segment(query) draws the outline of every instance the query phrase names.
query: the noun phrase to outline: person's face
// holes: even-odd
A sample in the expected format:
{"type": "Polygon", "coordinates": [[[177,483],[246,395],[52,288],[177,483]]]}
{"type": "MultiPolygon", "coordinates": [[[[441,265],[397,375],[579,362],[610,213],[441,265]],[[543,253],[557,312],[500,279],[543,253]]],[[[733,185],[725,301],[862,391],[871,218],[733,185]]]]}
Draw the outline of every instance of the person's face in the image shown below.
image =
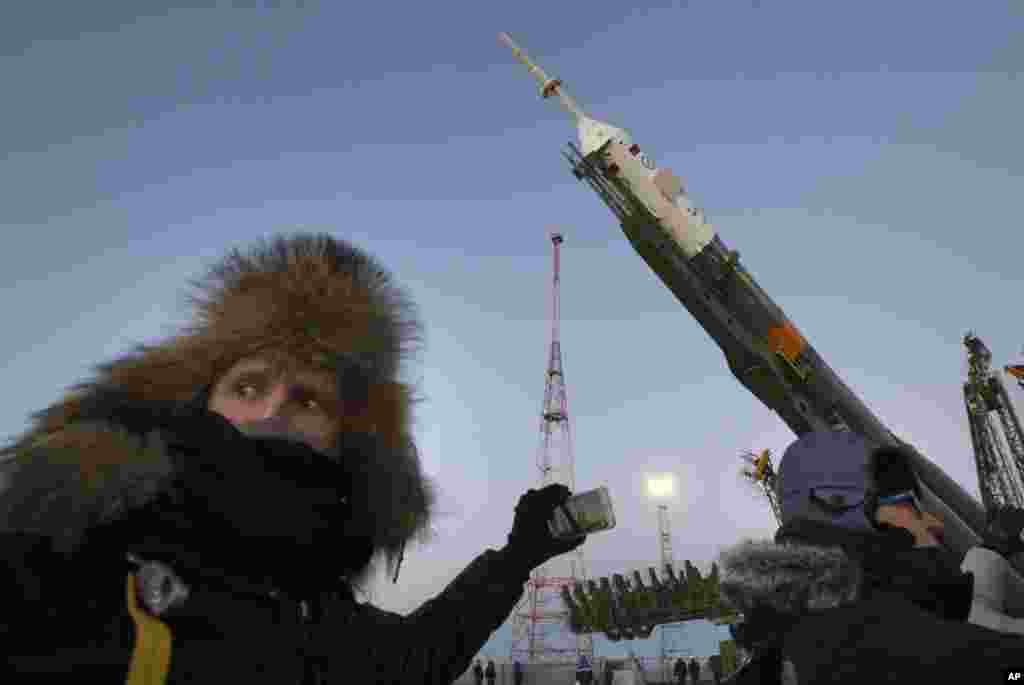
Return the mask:
{"type": "Polygon", "coordinates": [[[219,414],[236,426],[256,421],[277,417],[283,420],[291,431],[302,436],[305,443],[315,449],[326,452],[332,448],[337,436],[339,411],[334,377],[328,372],[303,369],[295,364],[275,364],[262,357],[249,357],[236,362],[215,384],[208,403],[208,409],[219,414]]]}
{"type": "Polygon", "coordinates": [[[916,547],[931,547],[940,545],[944,535],[944,523],[940,517],[932,513],[919,510],[915,505],[907,503],[889,504],[879,506],[876,515],[877,522],[908,530],[914,537],[916,547]]]}

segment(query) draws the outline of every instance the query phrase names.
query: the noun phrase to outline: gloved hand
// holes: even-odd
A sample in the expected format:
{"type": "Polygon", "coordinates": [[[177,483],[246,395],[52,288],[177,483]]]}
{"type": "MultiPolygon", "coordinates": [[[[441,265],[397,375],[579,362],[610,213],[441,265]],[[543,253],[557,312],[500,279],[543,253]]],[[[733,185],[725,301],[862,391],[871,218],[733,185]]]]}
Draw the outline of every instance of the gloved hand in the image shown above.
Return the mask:
{"type": "Polygon", "coordinates": [[[530,489],[520,498],[515,510],[515,517],[505,550],[506,555],[516,565],[518,570],[528,573],[550,559],[576,549],[586,540],[585,536],[566,540],[557,539],[551,533],[547,523],[554,517],[556,508],[563,503],[571,496],[571,492],[565,485],[555,483],[538,490],[530,489]]]}
{"type": "Polygon", "coordinates": [[[983,541],[983,546],[993,550],[1005,557],[1009,557],[1024,551],[1024,510],[1016,507],[1000,507],[989,513],[988,522],[983,541]]]}

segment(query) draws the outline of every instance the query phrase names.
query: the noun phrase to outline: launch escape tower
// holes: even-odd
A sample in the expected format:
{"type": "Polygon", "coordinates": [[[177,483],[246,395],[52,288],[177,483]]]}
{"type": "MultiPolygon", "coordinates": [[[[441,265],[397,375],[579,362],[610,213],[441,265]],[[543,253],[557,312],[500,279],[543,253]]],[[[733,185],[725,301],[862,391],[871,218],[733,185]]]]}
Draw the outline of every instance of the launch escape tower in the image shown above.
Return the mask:
{"type": "MultiPolygon", "coordinates": [[[[510,658],[528,663],[544,663],[575,662],[581,655],[593,660],[593,643],[590,634],[573,635],[568,628],[569,611],[562,600],[562,588],[571,591],[586,580],[582,546],[570,553],[551,560],[535,570],[527,584],[524,597],[514,612],[515,635],[510,658]]],[[[574,464],[559,332],[560,314],[560,246],[564,239],[558,232],[551,234],[553,249],[552,328],[544,398],[541,415],[541,441],[537,459],[541,487],[561,482],[575,492],[574,464]]]]}
{"type": "Polygon", "coordinates": [[[990,369],[991,353],[981,340],[969,331],[963,341],[968,351],[968,379],[964,384],[964,396],[975,454],[979,487],[985,509],[990,512],[997,506],[1024,506],[1024,435],[1017,415],[999,376],[990,369]]]}

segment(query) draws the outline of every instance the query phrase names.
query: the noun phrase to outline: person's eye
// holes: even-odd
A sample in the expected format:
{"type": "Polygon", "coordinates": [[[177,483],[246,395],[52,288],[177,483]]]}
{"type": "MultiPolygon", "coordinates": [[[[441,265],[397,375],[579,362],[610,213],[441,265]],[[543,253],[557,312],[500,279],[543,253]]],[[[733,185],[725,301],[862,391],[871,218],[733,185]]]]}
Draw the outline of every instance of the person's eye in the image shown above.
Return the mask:
{"type": "Polygon", "coordinates": [[[243,399],[250,399],[255,396],[258,390],[257,385],[251,382],[241,382],[234,386],[234,391],[235,395],[243,399]]]}
{"type": "Polygon", "coordinates": [[[312,393],[304,391],[298,391],[294,396],[296,404],[306,411],[321,413],[325,411],[323,403],[312,393]]]}

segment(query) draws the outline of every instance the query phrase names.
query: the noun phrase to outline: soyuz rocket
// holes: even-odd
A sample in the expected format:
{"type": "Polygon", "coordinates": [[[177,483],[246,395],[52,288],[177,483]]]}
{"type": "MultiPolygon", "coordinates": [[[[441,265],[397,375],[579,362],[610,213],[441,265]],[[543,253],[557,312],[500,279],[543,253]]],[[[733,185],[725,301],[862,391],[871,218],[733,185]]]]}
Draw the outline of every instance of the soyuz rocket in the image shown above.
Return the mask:
{"type": "MultiPolygon", "coordinates": [[[[565,91],[560,80],[550,78],[503,32],[499,38],[540,82],[542,98],[556,98],[577,125],[578,144],[570,143],[564,155],[577,179],[586,181],[616,216],[627,239],[652,270],[722,349],[731,373],[766,406],[776,412],[797,436],[820,429],[853,430],[880,445],[900,444],[910,449],[927,508],[943,516],[946,525],[944,543],[961,556],[980,543],[987,521],[981,504],[933,463],[893,434],[831,369],[777,304],[765,293],[739,261],[738,253],[728,249],[702,211],[692,205],[679,178],[666,168],[658,166],[626,130],[589,117],[565,91]]],[[[1019,590],[1006,610],[1024,617],[1024,578],[1018,578],[1019,590]]],[[[846,499],[832,500],[839,506],[860,506],[846,499]]],[[[1018,571],[1024,572],[1021,556],[1013,560],[1018,571]]]]}

